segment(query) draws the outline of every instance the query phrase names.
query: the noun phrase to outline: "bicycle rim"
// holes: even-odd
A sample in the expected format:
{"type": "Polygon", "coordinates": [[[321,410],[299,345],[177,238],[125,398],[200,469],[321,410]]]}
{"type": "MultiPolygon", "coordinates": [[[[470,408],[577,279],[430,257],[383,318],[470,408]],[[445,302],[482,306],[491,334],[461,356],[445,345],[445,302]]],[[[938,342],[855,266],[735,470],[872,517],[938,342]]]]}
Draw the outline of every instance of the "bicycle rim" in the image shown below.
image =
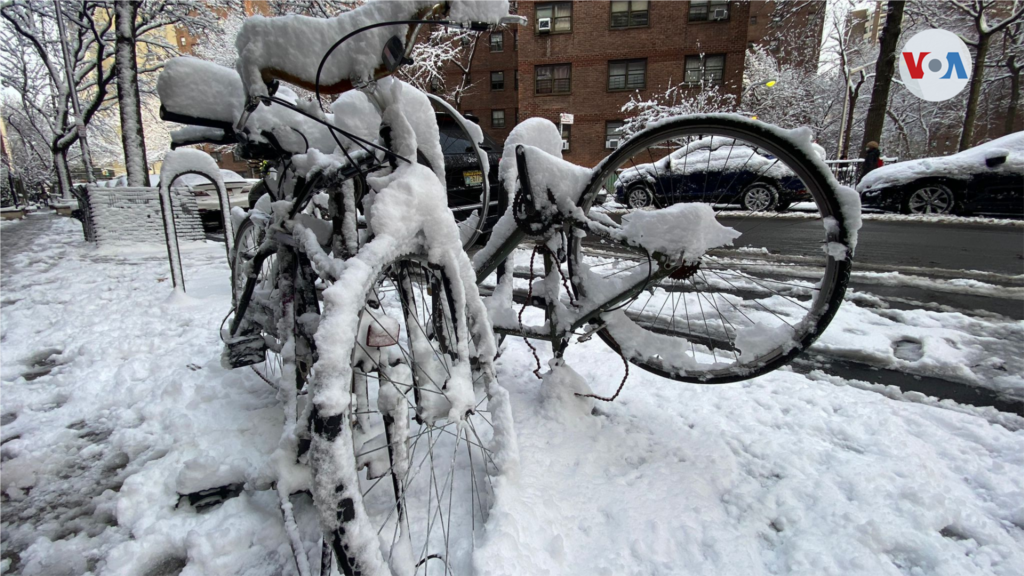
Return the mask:
{"type": "Polygon", "coordinates": [[[482,383],[474,382],[475,409],[459,421],[448,420],[447,384],[452,377],[474,377],[468,366],[457,364],[454,352],[457,342],[448,280],[442,272],[413,259],[404,259],[389,266],[375,284],[364,305],[353,360],[353,391],[357,402],[353,420],[353,439],[364,509],[380,540],[382,556],[396,574],[444,575],[472,573],[472,545],[483,526],[493,497],[492,475],[497,471],[490,449],[494,423],[482,383]],[[375,337],[396,332],[398,337],[393,345],[370,346],[375,337]]]}
{"type": "MultiPolygon", "coordinates": [[[[256,274],[255,286],[247,307],[245,322],[250,323],[250,327],[240,326],[241,331],[255,330],[265,337],[270,336],[269,340],[273,342],[281,342],[273,329],[276,325],[276,316],[272,313],[276,274],[276,254],[271,254],[261,262],[256,274]]],[[[266,235],[266,228],[258,225],[250,219],[246,219],[238,229],[235,242],[235,260],[232,266],[232,286],[236,301],[240,300],[246,284],[246,264],[252,262],[266,235]]],[[[261,366],[254,365],[253,369],[264,379],[276,386],[280,380],[283,369],[283,360],[275,346],[268,346],[265,355],[265,359],[261,366]]]]}
{"type": "MultiPolygon", "coordinates": [[[[765,127],[743,119],[717,118],[674,119],[635,136],[600,165],[580,205],[587,214],[592,210],[592,200],[607,182],[615,182],[610,198],[618,191],[626,192],[632,180],[645,179],[662,207],[682,202],[711,203],[716,209],[716,221],[741,233],[731,246],[709,250],[696,265],[684,265],[660,280],[649,279],[656,266],[644,251],[600,242],[600,238],[572,237],[570,241],[569,275],[578,299],[621,277],[649,278],[640,294],[599,319],[599,336],[633,363],[656,374],[681,381],[708,384],[733,382],[763,374],[784,364],[812,343],[830,321],[842,300],[849,277],[851,255],[841,253],[848,233],[827,171],[807,158],[765,127]],[[779,202],[791,202],[795,214],[752,213],[739,206],[744,192],[765,184],[780,192],[779,202]]],[[[630,210],[610,210],[611,219],[630,219],[630,210]]]]}

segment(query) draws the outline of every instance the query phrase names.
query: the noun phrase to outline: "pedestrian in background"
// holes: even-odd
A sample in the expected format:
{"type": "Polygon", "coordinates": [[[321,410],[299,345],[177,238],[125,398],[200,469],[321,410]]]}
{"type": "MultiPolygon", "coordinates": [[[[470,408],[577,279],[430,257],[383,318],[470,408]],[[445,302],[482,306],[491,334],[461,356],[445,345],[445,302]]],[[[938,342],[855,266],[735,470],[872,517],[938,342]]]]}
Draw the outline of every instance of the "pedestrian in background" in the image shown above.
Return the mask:
{"type": "Polygon", "coordinates": [[[858,179],[858,183],[870,172],[882,165],[878,143],[875,141],[871,141],[867,143],[864,156],[864,161],[861,167],[860,179],[858,179]]]}

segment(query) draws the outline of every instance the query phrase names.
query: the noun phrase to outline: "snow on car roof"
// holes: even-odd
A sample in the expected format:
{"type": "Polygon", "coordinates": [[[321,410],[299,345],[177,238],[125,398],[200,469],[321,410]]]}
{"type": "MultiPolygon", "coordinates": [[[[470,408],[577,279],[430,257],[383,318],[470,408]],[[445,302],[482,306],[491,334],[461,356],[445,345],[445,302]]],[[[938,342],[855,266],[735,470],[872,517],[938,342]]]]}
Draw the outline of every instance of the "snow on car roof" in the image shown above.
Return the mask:
{"type": "MultiPolygon", "coordinates": [[[[205,176],[197,174],[185,174],[175,179],[171,186],[180,186],[182,185],[192,187],[209,183],[209,179],[205,176]]],[[[245,181],[245,178],[230,170],[220,169],[224,183],[245,181]]]]}
{"type": "Polygon", "coordinates": [[[642,164],[622,171],[619,179],[629,180],[644,172],[651,177],[670,172],[678,174],[687,174],[704,172],[739,171],[744,170],[761,173],[777,178],[793,175],[791,171],[780,161],[733,139],[721,137],[716,139],[712,137],[695,140],[654,162],[642,164]]]}
{"type": "Polygon", "coordinates": [[[900,162],[878,168],[867,174],[857,187],[858,192],[906,184],[923,177],[938,176],[952,179],[965,180],[980,172],[993,171],[1007,173],[1017,173],[1024,177],[1024,132],[1017,132],[974,147],[959,153],[941,157],[932,157],[900,162]],[[1004,155],[1007,157],[1006,162],[991,168],[986,166],[987,159],[1004,155]]]}

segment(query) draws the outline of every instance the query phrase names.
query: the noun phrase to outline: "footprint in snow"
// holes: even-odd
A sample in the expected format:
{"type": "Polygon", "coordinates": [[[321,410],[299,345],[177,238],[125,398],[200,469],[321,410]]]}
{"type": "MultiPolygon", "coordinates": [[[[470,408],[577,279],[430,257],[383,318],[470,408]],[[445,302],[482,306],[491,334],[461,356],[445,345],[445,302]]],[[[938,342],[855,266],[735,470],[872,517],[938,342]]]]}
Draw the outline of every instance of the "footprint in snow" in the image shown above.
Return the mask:
{"type": "Polygon", "coordinates": [[[920,360],[923,356],[923,347],[919,340],[912,338],[904,338],[892,343],[894,355],[899,359],[910,362],[914,362],[920,360]]]}

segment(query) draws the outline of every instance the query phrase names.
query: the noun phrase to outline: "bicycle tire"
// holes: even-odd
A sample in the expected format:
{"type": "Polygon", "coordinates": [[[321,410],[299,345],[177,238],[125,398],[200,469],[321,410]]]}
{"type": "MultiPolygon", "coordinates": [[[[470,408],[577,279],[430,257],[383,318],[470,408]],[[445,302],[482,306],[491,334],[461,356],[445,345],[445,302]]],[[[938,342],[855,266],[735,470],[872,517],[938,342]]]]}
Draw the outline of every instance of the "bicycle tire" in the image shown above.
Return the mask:
{"type": "MultiPolygon", "coordinates": [[[[240,321],[237,333],[258,333],[265,337],[269,336],[280,341],[277,331],[277,317],[270,315],[274,307],[261,303],[273,298],[272,294],[276,287],[276,254],[271,254],[262,261],[260,268],[256,273],[253,291],[245,302],[245,315],[240,321]],[[258,313],[257,307],[263,311],[258,313]]],[[[255,225],[250,216],[246,217],[236,231],[233,257],[231,264],[232,291],[237,305],[241,305],[246,285],[248,281],[246,263],[252,260],[256,250],[265,238],[265,230],[255,225]]],[[[266,351],[262,369],[256,370],[262,378],[276,385],[282,374],[283,360],[279,353],[268,347],[266,351]]]]}
{"type": "MultiPolygon", "coordinates": [[[[682,174],[680,183],[699,178],[698,166],[684,164],[706,146],[707,163],[701,199],[721,202],[734,199],[732,188],[751,161],[774,157],[774,162],[761,173],[756,182],[780,162],[804,185],[817,214],[800,221],[804,227],[816,217],[822,224],[813,224],[792,247],[798,254],[780,254],[769,236],[760,241],[773,247],[776,252],[743,241],[765,235],[755,229],[766,225],[762,214],[747,213],[734,217],[723,211],[716,212],[716,219],[742,229],[738,246],[708,251],[696,267],[681,267],[620,307],[612,324],[608,312],[596,321],[600,338],[634,364],[650,372],[679,381],[702,384],[722,384],[756,377],[782,366],[811,345],[831,321],[843,299],[851,270],[852,250],[843,256],[821,249],[835,244],[853,245],[835,190],[835,181],[822,163],[813,161],[765,125],[741,118],[721,115],[666,120],[633,136],[600,164],[578,205],[589,215],[593,201],[610,176],[626,180],[634,174],[652,174],[650,168],[635,163],[639,154],[650,158],[655,183],[675,182],[657,170],[659,165],[682,174]],[[711,161],[722,162],[720,150],[728,148],[714,187],[706,187],[714,170],[711,161]],[[748,149],[752,153],[740,169],[729,164],[733,154],[741,160],[748,149]],[[670,318],[663,323],[663,311],[671,303],[670,318]],[[795,279],[785,282],[778,278],[788,271],[795,279]],[[806,277],[818,278],[819,285],[806,281],[806,277]]],[[[577,300],[596,290],[597,282],[610,278],[593,274],[595,261],[608,260],[611,271],[627,260],[651,267],[650,255],[614,249],[597,257],[594,242],[570,234],[569,277],[577,300]]]]}
{"type": "Polygon", "coordinates": [[[308,458],[315,478],[313,494],[341,573],[374,573],[383,566],[390,566],[395,574],[416,573],[425,565],[424,573],[463,574],[471,573],[471,547],[454,546],[454,541],[477,541],[494,491],[489,479],[498,469],[488,447],[495,434],[506,434],[510,418],[487,414],[501,403],[490,395],[481,374],[473,374],[474,408],[459,425],[445,420],[448,387],[456,369],[469,367],[450,364],[459,339],[454,323],[456,306],[451,287],[453,281],[443,270],[427,265],[424,259],[406,256],[384,265],[364,293],[359,326],[351,353],[353,406],[344,418],[322,418],[314,405],[311,421],[314,434],[308,458]],[[391,346],[371,347],[368,332],[374,327],[393,335],[392,320],[398,327],[398,342],[391,346]],[[347,482],[337,486],[324,485],[340,468],[347,482]],[[368,527],[379,535],[377,539],[365,539],[368,527]]]}

